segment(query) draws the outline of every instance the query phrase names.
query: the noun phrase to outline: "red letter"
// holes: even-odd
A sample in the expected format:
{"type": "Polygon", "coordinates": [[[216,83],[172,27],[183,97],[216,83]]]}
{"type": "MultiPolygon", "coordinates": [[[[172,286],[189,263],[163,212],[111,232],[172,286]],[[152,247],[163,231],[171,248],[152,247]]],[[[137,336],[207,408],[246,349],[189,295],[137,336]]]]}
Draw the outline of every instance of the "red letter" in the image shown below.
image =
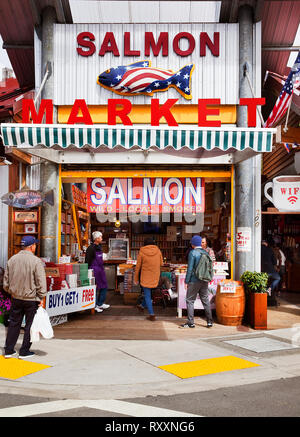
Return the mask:
{"type": "Polygon", "coordinates": [[[206,115],[219,115],[219,108],[213,109],[209,109],[208,110],[207,105],[220,105],[220,99],[199,99],[198,102],[198,126],[213,127],[220,127],[221,125],[221,121],[207,121],[206,117],[208,116],[206,115]]]}
{"type": "Polygon", "coordinates": [[[256,115],[257,105],[264,105],[265,103],[265,98],[241,98],[239,104],[243,106],[244,105],[248,107],[247,113],[248,119],[248,127],[256,127],[256,115]]]}
{"type": "Polygon", "coordinates": [[[140,51],[135,51],[130,49],[130,32],[125,32],[124,35],[124,56],[140,56],[140,51]]]}
{"type": "Polygon", "coordinates": [[[112,52],[114,56],[120,56],[119,52],[114,36],[113,32],[107,32],[105,36],[99,52],[99,56],[103,56],[108,52],[112,52]]]}
{"type": "Polygon", "coordinates": [[[81,99],[76,99],[72,108],[67,124],[73,124],[77,123],[84,124],[92,125],[93,123],[87,106],[85,100],[81,99]],[[82,113],[82,116],[78,116],[78,113],[80,109],[82,113]]]}
{"type": "Polygon", "coordinates": [[[87,48],[88,46],[89,50],[83,50],[82,48],[78,47],[77,48],[77,53],[82,56],[90,56],[94,54],[96,49],[94,44],[92,41],[96,40],[95,39],[94,35],[92,33],[88,32],[81,32],[77,37],[77,43],[82,46],[87,48]],[[89,38],[91,40],[89,41],[85,40],[85,38],[89,38]]]}
{"type": "Polygon", "coordinates": [[[157,42],[155,45],[154,37],[152,32],[145,32],[145,56],[150,56],[150,46],[151,48],[154,56],[158,56],[161,49],[162,47],[162,56],[168,56],[168,32],[161,32],[157,42]]]}
{"type": "Polygon", "coordinates": [[[200,56],[206,56],[206,44],[210,50],[213,56],[219,56],[219,32],[214,32],[214,41],[213,43],[206,32],[201,32],[200,35],[200,56]]]}
{"type": "Polygon", "coordinates": [[[191,55],[194,50],[195,46],[195,41],[194,36],[187,32],[180,32],[180,33],[176,35],[173,41],[173,49],[177,55],[182,56],[182,57],[191,55]],[[179,46],[179,42],[181,38],[186,38],[189,42],[189,48],[185,51],[181,50],[179,46]]]}
{"type": "Polygon", "coordinates": [[[36,124],[42,123],[43,118],[46,111],[46,124],[53,124],[53,104],[52,100],[47,99],[43,99],[42,98],[38,113],[38,115],[35,108],[33,99],[24,99],[22,102],[22,123],[31,123],[30,116],[31,112],[31,118],[33,123],[38,123],[36,124]]]}
{"type": "Polygon", "coordinates": [[[108,125],[116,125],[116,116],[120,117],[121,121],[122,121],[123,125],[132,125],[132,123],[128,115],[130,113],[132,105],[130,101],[127,99],[108,99],[108,103],[107,107],[108,111],[108,125]],[[123,107],[118,109],[117,109],[117,105],[119,105],[123,107]]]}
{"type": "Polygon", "coordinates": [[[179,100],[177,99],[168,99],[164,104],[160,106],[159,103],[159,99],[152,99],[151,102],[151,125],[154,126],[159,126],[159,121],[162,116],[166,119],[168,126],[178,126],[178,124],[170,111],[170,108],[179,100]]]}

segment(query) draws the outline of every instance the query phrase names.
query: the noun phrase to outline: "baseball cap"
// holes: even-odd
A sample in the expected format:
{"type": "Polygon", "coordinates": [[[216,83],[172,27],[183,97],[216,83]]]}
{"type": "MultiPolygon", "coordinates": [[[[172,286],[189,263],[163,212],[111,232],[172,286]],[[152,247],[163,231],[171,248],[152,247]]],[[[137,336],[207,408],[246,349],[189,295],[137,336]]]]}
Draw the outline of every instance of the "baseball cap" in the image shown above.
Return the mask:
{"type": "Polygon", "coordinates": [[[197,247],[201,246],[202,238],[200,236],[196,235],[194,235],[191,240],[190,243],[192,246],[196,246],[197,247]]]}
{"type": "Polygon", "coordinates": [[[28,247],[34,244],[38,244],[39,242],[39,240],[35,239],[35,237],[28,235],[24,236],[23,236],[21,240],[21,245],[25,247],[28,247]]]}

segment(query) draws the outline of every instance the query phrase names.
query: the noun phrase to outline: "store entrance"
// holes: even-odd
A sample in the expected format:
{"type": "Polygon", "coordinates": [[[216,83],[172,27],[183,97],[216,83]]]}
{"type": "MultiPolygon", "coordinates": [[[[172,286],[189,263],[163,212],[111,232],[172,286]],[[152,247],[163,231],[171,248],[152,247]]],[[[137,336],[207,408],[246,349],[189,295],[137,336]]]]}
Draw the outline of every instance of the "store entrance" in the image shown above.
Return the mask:
{"type": "MultiPolygon", "coordinates": [[[[174,198],[179,197],[177,188],[170,195],[170,204],[162,203],[168,209],[167,213],[161,206],[158,211],[145,213],[130,212],[130,206],[124,213],[120,207],[103,212],[93,212],[93,208],[88,207],[88,197],[92,195],[89,187],[93,184],[90,174],[72,179],[70,172],[62,181],[60,253],[60,257],[67,256],[70,263],[85,263],[85,255],[88,248],[93,243],[92,235],[96,230],[102,233],[101,245],[108,288],[106,303],[110,305],[109,310],[103,312],[103,316],[139,316],[136,306],[140,300],[142,291],[139,285],[135,285],[133,280],[134,270],[139,252],[147,237],[151,237],[162,253],[164,263],[161,273],[162,283],[153,291],[152,298],[156,315],[181,317],[185,308],[184,283],[190,241],[193,235],[200,235],[203,240],[203,247],[208,251],[217,265],[210,296],[213,310],[217,285],[220,280],[232,277],[231,265],[232,249],[232,201],[231,172],[206,172],[184,173],[185,180],[180,172],[170,173],[161,171],[152,175],[149,171],[146,176],[148,180],[148,198],[159,198],[155,189],[159,185],[156,181],[160,178],[162,184],[171,179],[173,184],[178,187],[182,182],[183,190],[182,203],[178,203],[177,210],[173,213],[174,198]],[[202,185],[201,212],[196,204],[199,177],[202,185]],[[186,208],[190,201],[191,208],[186,208]]],[[[102,187],[113,186],[113,193],[117,197],[122,187],[114,184],[114,176],[120,181],[126,180],[126,176],[98,172],[95,176],[100,191],[102,187]]],[[[130,175],[125,187],[136,186],[145,190],[145,183],[140,172],[140,182],[130,175]]],[[[132,200],[138,202],[138,195],[123,191],[132,200]]],[[[105,197],[103,189],[96,203],[100,204],[101,196],[105,197]]],[[[204,309],[200,301],[199,307],[195,306],[196,311],[204,309]]],[[[163,203],[167,197],[164,190],[163,203]]]]}

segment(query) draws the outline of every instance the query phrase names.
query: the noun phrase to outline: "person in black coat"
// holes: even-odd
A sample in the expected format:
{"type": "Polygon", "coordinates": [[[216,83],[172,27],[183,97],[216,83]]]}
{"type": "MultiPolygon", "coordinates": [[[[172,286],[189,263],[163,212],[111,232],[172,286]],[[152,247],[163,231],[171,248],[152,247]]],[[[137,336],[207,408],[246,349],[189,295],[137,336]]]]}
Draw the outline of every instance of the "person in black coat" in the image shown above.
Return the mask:
{"type": "Polygon", "coordinates": [[[280,276],[276,269],[277,261],[274,252],[270,246],[268,241],[264,240],[263,239],[261,247],[261,271],[267,273],[269,277],[272,281],[270,286],[271,290],[271,301],[276,305],[275,293],[277,289],[280,282],[280,276]]]}

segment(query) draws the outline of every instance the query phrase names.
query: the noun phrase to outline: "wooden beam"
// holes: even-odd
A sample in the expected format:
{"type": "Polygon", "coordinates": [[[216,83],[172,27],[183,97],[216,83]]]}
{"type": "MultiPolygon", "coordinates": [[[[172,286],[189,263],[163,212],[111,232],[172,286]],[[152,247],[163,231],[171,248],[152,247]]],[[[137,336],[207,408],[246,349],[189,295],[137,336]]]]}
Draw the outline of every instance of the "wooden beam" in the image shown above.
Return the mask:
{"type": "Polygon", "coordinates": [[[9,152],[8,150],[6,153],[12,155],[16,160],[20,161],[25,164],[32,164],[31,156],[24,152],[14,148],[11,148],[9,152]]]}
{"type": "Polygon", "coordinates": [[[281,127],[281,142],[290,143],[295,143],[300,144],[300,128],[290,127],[289,126],[287,132],[284,131],[284,127],[282,125],[281,127]]]}

